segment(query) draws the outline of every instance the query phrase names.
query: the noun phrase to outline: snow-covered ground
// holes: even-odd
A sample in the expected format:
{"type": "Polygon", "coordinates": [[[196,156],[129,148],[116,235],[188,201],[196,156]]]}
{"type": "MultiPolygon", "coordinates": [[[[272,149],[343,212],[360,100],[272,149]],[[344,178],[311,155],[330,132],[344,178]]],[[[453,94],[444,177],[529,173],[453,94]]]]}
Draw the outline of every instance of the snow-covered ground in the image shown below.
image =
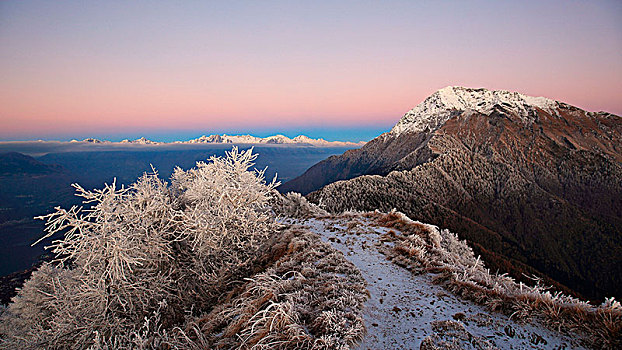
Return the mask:
{"type": "Polygon", "coordinates": [[[321,236],[324,241],[329,243],[344,254],[346,258],[359,268],[368,285],[370,296],[364,312],[367,334],[359,349],[419,349],[423,343],[459,349],[582,349],[577,340],[549,330],[537,324],[520,324],[501,314],[492,312],[472,302],[458,298],[440,286],[433,283],[434,274],[424,274],[416,275],[386,259],[378,250],[378,245],[391,243],[382,243],[379,236],[388,230],[374,225],[365,217],[347,218],[312,219],[291,222],[305,227],[321,236]]]}

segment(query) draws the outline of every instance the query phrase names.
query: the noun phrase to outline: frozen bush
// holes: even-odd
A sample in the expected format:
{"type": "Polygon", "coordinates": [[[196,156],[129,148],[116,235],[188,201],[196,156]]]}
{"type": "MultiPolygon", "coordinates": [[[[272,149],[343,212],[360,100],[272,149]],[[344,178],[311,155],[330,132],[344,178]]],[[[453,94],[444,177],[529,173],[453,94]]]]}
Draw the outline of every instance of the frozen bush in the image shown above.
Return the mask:
{"type": "Polygon", "coordinates": [[[277,181],[265,184],[262,171],[249,171],[256,157],[251,150],[239,151],[236,147],[223,158],[212,157],[208,162],[198,162],[196,167],[187,171],[176,169],[169,185],[155,173],[145,174],[129,187],[118,187],[114,182],[102,189],[90,191],[76,185],[77,195],[83,197],[87,207],[57,208],[55,212],[40,218],[47,220],[45,239],[57,233],[64,233],[64,238],[53,241],[50,247],[56,258],[53,264],[46,264],[35,272],[3,314],[0,326],[0,348],[16,348],[81,349],[85,348],[154,347],[172,329],[194,313],[209,311],[235,268],[252,256],[269,237],[276,224],[266,207],[277,181]]]}
{"type": "Polygon", "coordinates": [[[280,196],[274,196],[273,208],[276,214],[282,216],[305,219],[312,217],[319,217],[328,215],[328,213],[319,206],[313,203],[308,202],[306,198],[299,193],[295,192],[288,192],[287,194],[280,196]]]}

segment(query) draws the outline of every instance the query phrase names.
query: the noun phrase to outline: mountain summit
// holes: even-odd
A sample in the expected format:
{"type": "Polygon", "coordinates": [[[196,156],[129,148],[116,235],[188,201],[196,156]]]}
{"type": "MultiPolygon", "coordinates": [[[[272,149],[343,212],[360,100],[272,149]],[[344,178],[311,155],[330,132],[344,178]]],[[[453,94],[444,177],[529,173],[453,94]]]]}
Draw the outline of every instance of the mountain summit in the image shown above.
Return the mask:
{"type": "Polygon", "coordinates": [[[535,274],[562,289],[566,288],[590,298],[601,299],[606,296],[622,296],[622,174],[622,118],[606,112],[589,112],[561,102],[542,97],[531,97],[515,92],[457,87],[447,87],[434,93],[402,117],[392,130],[379,136],[361,148],[328,158],[312,167],[303,175],[278,187],[281,192],[294,191],[306,194],[311,201],[322,203],[330,211],[337,212],[350,209],[387,211],[395,208],[420,221],[448,228],[466,238],[474,249],[485,258],[490,268],[509,273],[525,281],[524,275],[535,274]]]}
{"type": "Polygon", "coordinates": [[[437,91],[403,116],[401,120],[392,128],[391,133],[397,134],[405,132],[415,132],[432,131],[437,129],[453,116],[460,112],[471,111],[489,115],[497,105],[509,109],[524,120],[533,122],[538,109],[555,114],[555,109],[562,103],[543,97],[534,97],[503,90],[489,90],[482,88],[470,88],[450,86],[437,91]]]}

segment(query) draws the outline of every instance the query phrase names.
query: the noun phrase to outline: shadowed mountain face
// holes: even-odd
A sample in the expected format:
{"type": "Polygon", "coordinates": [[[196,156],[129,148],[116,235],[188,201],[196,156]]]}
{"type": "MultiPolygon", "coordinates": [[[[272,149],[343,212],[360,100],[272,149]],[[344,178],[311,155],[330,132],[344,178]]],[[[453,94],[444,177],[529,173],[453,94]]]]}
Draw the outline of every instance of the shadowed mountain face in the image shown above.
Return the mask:
{"type": "Polygon", "coordinates": [[[27,174],[28,175],[36,175],[51,174],[57,172],[62,172],[62,168],[58,166],[45,164],[29,156],[16,152],[7,152],[5,153],[0,153],[0,176],[7,176],[27,174]]]}
{"type": "Polygon", "coordinates": [[[432,156],[428,148],[421,148],[419,154],[417,151],[421,145],[425,145],[429,139],[429,135],[424,133],[410,133],[397,137],[391,137],[386,133],[366,144],[363,148],[350,150],[339,156],[332,156],[308,169],[303,175],[281,185],[278,190],[283,193],[294,191],[304,194],[317,190],[330,183],[341,180],[350,179],[358,176],[376,174],[384,175],[390,172],[400,160],[410,156],[416,162],[425,162],[432,156]]]}
{"type": "Polygon", "coordinates": [[[70,185],[71,181],[69,172],[61,166],[52,164],[46,164],[24,154],[14,152],[0,153],[0,224],[10,221],[41,214],[57,205],[67,203],[69,199],[73,199],[73,190],[70,185]]]}
{"type": "MultiPolygon", "coordinates": [[[[37,262],[39,256],[44,253],[44,246],[49,243],[49,240],[34,247],[29,246],[42,235],[45,223],[41,220],[33,220],[34,216],[43,215],[49,212],[56,206],[61,205],[66,206],[78,203],[78,199],[73,194],[73,189],[70,185],[72,180],[71,174],[65,169],[58,165],[45,164],[29,156],[14,152],[0,153],[0,242],[0,276],[19,270],[25,269],[37,262]]],[[[15,278],[18,282],[29,276],[23,273],[20,278],[15,278]]],[[[16,285],[3,280],[3,283],[12,288],[16,285]]],[[[1,296],[7,295],[2,291],[1,296]]]]}
{"type": "Polygon", "coordinates": [[[391,132],[382,135],[361,149],[350,151],[317,164],[300,177],[282,186],[281,190],[317,191],[308,195],[313,202],[320,202],[333,211],[352,209],[368,210],[397,208],[411,217],[459,232],[488,263],[491,269],[511,273],[514,277],[525,280],[524,274],[537,274],[561,288],[567,287],[589,298],[600,299],[606,296],[622,296],[622,118],[606,113],[592,113],[555,101],[507,92],[480,89],[446,88],[436,93],[404,116],[391,132]]]}

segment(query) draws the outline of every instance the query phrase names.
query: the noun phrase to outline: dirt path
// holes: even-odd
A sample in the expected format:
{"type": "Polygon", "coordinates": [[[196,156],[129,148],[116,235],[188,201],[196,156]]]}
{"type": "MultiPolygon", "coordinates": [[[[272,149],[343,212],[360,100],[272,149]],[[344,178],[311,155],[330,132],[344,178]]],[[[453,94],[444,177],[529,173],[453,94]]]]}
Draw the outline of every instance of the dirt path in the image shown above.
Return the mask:
{"type": "Polygon", "coordinates": [[[433,274],[415,275],[387,260],[378,250],[375,244],[381,244],[378,236],[387,229],[375,227],[364,217],[351,218],[312,219],[297,223],[320,235],[324,241],[328,242],[345,255],[347,259],[359,268],[367,282],[370,295],[364,315],[368,332],[359,349],[419,349],[423,342],[426,349],[429,344],[452,346],[457,349],[582,349],[573,339],[532,324],[519,324],[498,313],[491,313],[484,308],[471,302],[457,298],[438,285],[432,283],[433,274]]]}

